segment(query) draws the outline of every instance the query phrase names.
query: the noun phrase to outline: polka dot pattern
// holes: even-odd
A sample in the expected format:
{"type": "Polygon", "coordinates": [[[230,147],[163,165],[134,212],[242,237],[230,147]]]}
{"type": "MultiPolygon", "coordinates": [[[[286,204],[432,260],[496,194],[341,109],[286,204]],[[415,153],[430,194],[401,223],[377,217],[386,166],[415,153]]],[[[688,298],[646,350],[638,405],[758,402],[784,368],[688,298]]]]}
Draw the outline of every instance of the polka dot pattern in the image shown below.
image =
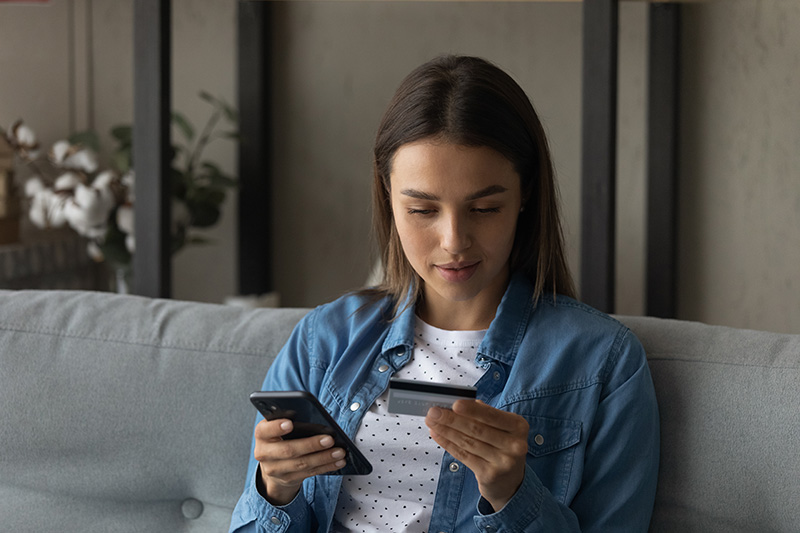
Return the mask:
{"type": "MultiPolygon", "coordinates": [[[[439,475],[442,450],[431,438],[423,417],[388,413],[388,392],[381,395],[365,414],[355,439],[356,444],[373,465],[372,475],[344,477],[334,520],[333,531],[369,532],[380,531],[426,532],[429,524],[439,475]]],[[[474,385],[485,371],[474,362],[485,331],[446,331],[435,328],[417,319],[415,330],[415,343],[411,361],[393,376],[399,378],[458,385],[474,385]]]]}

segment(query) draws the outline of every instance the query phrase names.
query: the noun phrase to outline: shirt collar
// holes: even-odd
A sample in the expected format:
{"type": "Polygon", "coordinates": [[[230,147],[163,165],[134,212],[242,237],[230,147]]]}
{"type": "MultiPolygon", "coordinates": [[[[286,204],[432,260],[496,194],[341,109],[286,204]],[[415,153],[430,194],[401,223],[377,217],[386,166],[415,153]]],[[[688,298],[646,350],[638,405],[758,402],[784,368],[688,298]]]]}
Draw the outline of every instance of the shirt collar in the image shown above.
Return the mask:
{"type": "Polygon", "coordinates": [[[534,287],[525,275],[516,272],[511,278],[508,286],[499,306],[496,314],[483,341],[478,349],[479,356],[493,359],[505,364],[511,365],[516,357],[519,346],[523,338],[535,305],[533,294],[534,287]]]}
{"type": "Polygon", "coordinates": [[[413,289],[408,291],[399,312],[391,323],[388,333],[382,347],[382,353],[390,352],[398,353],[402,350],[410,356],[414,340],[415,312],[415,306],[412,301],[414,293],[413,289]]]}
{"type": "MultiPolygon", "coordinates": [[[[508,286],[499,306],[495,317],[478,349],[480,355],[509,365],[513,363],[535,305],[533,298],[533,286],[526,276],[518,273],[512,275],[508,286]]],[[[382,348],[383,353],[392,352],[398,354],[401,350],[409,357],[413,348],[415,319],[415,305],[410,301],[414,293],[410,290],[400,308],[401,310],[392,322],[382,348]]]]}

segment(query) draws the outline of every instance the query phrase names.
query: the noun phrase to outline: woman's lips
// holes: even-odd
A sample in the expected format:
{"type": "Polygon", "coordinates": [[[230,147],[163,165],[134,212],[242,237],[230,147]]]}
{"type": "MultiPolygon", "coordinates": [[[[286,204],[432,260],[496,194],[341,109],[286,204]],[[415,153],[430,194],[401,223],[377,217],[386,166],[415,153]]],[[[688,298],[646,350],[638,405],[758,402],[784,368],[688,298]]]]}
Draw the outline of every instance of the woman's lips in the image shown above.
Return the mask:
{"type": "Polygon", "coordinates": [[[436,265],[436,269],[445,280],[449,282],[463,282],[470,279],[477,269],[479,262],[467,263],[436,265]]]}

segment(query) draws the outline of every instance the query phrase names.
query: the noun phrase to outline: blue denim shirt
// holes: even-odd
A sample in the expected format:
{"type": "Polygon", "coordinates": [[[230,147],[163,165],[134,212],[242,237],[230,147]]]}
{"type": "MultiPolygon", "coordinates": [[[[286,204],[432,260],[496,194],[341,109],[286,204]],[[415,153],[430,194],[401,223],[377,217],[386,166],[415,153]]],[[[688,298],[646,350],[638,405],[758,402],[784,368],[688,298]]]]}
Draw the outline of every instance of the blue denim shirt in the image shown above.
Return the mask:
{"type": "MultiPolygon", "coordinates": [[[[476,384],[478,398],[490,405],[524,416],[530,426],[527,464],[523,484],[504,508],[496,512],[481,498],[474,475],[445,451],[429,531],[450,533],[467,531],[498,532],[624,531],[647,532],[654,501],[659,457],[659,430],[656,398],[642,345],[628,329],[610,317],[569,298],[544,296],[534,304],[532,285],[523,277],[514,275],[478,352],[478,362],[488,370],[476,384]]],[[[387,387],[392,374],[411,360],[415,311],[411,305],[390,322],[391,303],[387,300],[365,306],[367,299],[350,294],[314,310],[303,318],[270,368],[262,390],[307,390],[313,393],[352,438],[365,412],[387,387]]],[[[231,531],[329,531],[339,494],[342,476],[319,476],[306,479],[296,499],[284,506],[272,506],[257,493],[254,482],[257,463],[251,456],[246,487],[232,515],[231,531]]]]}

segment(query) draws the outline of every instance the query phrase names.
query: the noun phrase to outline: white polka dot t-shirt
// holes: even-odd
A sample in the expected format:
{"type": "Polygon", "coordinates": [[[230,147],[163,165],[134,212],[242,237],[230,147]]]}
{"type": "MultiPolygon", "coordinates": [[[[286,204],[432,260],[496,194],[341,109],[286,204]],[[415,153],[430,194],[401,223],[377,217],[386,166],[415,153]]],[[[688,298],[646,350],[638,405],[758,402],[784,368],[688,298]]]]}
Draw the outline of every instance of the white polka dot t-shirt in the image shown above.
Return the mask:
{"type": "MultiPolygon", "coordinates": [[[[344,477],[333,523],[333,532],[426,532],[430,521],[443,451],[431,438],[423,417],[392,414],[387,411],[388,391],[381,395],[365,414],[354,441],[373,466],[371,475],[344,477]]],[[[393,376],[399,378],[458,385],[474,385],[485,371],[474,363],[478,347],[486,331],[446,331],[431,326],[417,318],[415,329],[415,341],[412,359],[393,376]]]]}

